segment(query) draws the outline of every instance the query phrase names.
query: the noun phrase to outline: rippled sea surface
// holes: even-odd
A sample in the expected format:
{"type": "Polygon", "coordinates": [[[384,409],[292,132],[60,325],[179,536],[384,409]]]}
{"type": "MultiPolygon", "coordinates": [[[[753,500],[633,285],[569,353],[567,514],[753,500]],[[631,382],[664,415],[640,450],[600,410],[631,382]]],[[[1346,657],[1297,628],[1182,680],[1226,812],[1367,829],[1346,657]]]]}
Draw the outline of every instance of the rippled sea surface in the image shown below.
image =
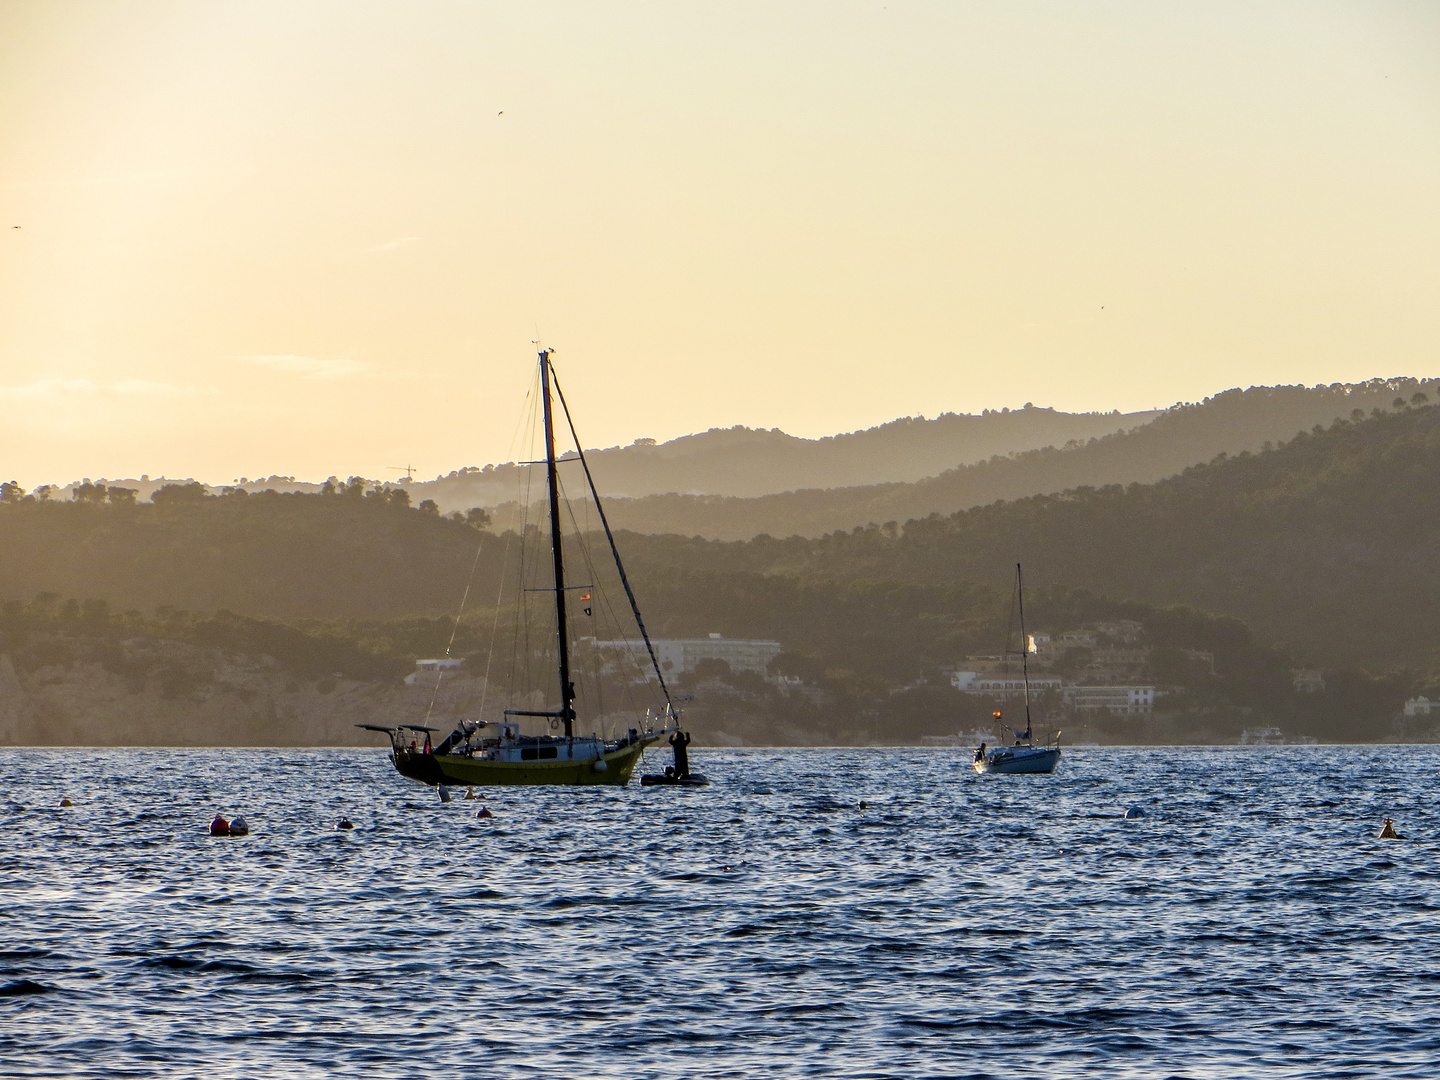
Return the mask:
{"type": "Polygon", "coordinates": [[[1405,747],[1264,749],[1072,749],[1054,776],[975,776],[965,750],[699,750],[694,763],[716,781],[709,789],[506,789],[487,794],[492,820],[397,776],[381,753],[350,750],[7,750],[0,753],[0,1076],[116,1077],[1039,1077],[1435,1076],[1440,1073],[1440,823],[1435,806],[1440,750],[1405,747]],[[212,840],[204,828],[216,812],[246,814],[252,836],[212,840]],[[1409,840],[1374,840],[1385,815],[1409,840]],[[353,833],[330,828],[342,814],[355,819],[353,833]],[[1143,820],[1122,820],[1126,806],[1146,808],[1143,820]]]}

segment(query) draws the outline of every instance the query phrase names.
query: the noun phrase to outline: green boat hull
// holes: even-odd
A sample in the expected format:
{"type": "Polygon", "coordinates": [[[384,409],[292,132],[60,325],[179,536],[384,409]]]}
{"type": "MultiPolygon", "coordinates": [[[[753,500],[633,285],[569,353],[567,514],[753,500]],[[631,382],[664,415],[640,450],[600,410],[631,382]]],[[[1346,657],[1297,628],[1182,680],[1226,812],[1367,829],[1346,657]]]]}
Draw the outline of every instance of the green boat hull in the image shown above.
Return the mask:
{"type": "Polygon", "coordinates": [[[570,786],[593,785],[626,786],[645,749],[657,739],[650,738],[604,754],[601,758],[575,761],[531,761],[511,762],[484,760],[461,755],[438,755],[402,749],[391,754],[396,768],[403,775],[431,786],[570,786]],[[598,770],[596,766],[602,760],[606,768],[598,770]]]}

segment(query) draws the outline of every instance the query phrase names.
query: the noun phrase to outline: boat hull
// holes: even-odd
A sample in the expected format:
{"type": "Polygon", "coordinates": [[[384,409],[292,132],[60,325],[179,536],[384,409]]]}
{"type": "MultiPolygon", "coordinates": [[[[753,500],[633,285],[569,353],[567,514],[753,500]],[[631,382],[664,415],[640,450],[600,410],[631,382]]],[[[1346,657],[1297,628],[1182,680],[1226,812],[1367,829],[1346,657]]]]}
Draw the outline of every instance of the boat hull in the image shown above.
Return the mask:
{"type": "Polygon", "coordinates": [[[641,756],[654,739],[643,740],[595,758],[578,760],[509,762],[484,760],[461,755],[438,755],[400,749],[391,754],[395,767],[401,774],[430,786],[582,786],[597,785],[626,786],[641,756]],[[599,762],[604,762],[603,770],[595,768],[599,762]]]}
{"type": "Polygon", "coordinates": [[[981,760],[974,763],[976,773],[1000,773],[1009,774],[1050,773],[1054,771],[1061,757],[1061,749],[1057,747],[1017,747],[992,751],[981,760]]]}

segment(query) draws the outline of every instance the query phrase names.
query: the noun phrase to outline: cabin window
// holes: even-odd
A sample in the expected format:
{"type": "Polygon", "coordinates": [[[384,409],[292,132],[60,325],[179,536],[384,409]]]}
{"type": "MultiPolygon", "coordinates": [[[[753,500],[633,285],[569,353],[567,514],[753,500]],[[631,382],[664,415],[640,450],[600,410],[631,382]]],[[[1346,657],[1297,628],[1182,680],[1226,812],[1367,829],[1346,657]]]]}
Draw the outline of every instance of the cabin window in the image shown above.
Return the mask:
{"type": "Polygon", "coordinates": [[[554,759],[558,757],[558,749],[552,745],[547,747],[526,747],[521,749],[521,760],[554,759]]]}

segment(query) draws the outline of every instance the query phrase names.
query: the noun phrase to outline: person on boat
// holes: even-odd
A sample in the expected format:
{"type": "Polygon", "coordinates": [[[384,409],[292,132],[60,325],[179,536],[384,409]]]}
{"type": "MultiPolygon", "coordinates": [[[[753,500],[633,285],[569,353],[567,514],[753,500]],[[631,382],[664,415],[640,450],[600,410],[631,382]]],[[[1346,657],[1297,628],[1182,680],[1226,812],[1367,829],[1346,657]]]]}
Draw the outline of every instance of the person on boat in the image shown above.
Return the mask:
{"type": "Polygon", "coordinates": [[[974,752],[974,756],[973,760],[978,763],[984,760],[987,748],[987,744],[983,740],[979,747],[974,752]]]}
{"type": "Polygon", "coordinates": [[[678,731],[671,735],[668,741],[674,751],[674,771],[679,778],[683,778],[689,775],[688,760],[688,746],[691,740],[689,734],[678,731]]]}

